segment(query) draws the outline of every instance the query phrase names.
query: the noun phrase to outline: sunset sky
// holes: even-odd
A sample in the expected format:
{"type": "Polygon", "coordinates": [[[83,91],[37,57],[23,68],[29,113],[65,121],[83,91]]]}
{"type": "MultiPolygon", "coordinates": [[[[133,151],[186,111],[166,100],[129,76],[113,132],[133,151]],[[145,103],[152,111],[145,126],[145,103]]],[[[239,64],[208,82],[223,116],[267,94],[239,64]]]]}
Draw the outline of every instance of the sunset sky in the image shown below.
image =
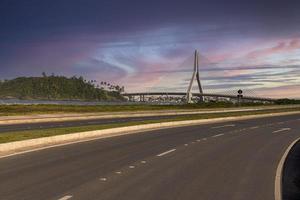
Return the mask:
{"type": "Polygon", "coordinates": [[[201,54],[200,61],[201,78],[206,92],[221,92],[234,91],[239,88],[259,96],[300,98],[300,1],[293,0],[277,1],[254,0],[248,1],[216,0],[76,0],[0,0],[0,79],[9,79],[20,76],[39,76],[43,72],[69,76],[76,75],[99,81],[106,81],[117,84],[124,85],[127,91],[185,91],[192,71],[192,53],[197,48],[201,54]]]}

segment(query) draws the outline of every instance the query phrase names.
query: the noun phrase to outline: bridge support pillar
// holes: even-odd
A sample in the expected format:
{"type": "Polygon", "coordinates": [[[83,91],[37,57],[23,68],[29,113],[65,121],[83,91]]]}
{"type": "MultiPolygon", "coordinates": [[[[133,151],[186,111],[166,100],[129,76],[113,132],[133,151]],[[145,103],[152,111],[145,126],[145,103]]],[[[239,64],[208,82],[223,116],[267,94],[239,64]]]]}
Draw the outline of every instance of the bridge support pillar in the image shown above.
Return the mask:
{"type": "Polygon", "coordinates": [[[195,50],[194,61],[194,69],[192,77],[187,91],[187,103],[192,103],[192,91],[193,83],[195,79],[196,78],[200,95],[199,98],[199,102],[203,102],[204,100],[203,96],[200,96],[203,94],[203,90],[201,85],[199,71],[199,55],[197,50],[195,50]]]}
{"type": "Polygon", "coordinates": [[[140,97],[139,98],[140,102],[145,102],[145,96],[146,95],[142,94],[138,96],[140,97]]]}

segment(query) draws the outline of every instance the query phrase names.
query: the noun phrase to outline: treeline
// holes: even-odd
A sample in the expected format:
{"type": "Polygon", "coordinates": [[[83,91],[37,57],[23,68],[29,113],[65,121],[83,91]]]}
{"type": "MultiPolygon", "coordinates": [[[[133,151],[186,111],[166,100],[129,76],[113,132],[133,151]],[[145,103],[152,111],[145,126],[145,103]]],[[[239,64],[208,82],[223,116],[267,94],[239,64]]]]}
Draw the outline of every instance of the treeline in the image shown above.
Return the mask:
{"type": "Polygon", "coordinates": [[[62,76],[57,76],[53,74],[50,76],[48,76],[44,72],[41,77],[21,77],[10,80],[5,80],[0,82],[0,98],[4,99],[11,98],[23,99],[66,100],[84,100],[93,101],[91,100],[100,101],[121,101],[125,100],[121,93],[125,88],[120,86],[102,82],[101,82],[99,86],[95,80],[87,81],[82,76],[78,77],[74,76],[70,78],[62,76]]]}
{"type": "Polygon", "coordinates": [[[300,100],[294,99],[290,99],[287,98],[283,99],[279,99],[275,101],[275,104],[281,105],[292,104],[300,104],[300,100]]]}

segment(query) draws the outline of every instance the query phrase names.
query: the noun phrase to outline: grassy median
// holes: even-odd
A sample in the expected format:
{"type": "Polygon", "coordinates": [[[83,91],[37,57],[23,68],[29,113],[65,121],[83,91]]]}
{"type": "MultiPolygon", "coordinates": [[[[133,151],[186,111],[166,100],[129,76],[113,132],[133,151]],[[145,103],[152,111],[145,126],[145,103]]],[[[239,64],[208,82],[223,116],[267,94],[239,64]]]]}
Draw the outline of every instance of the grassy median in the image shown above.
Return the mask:
{"type": "MultiPolygon", "coordinates": [[[[195,104],[169,105],[151,105],[147,104],[129,105],[95,105],[91,106],[85,105],[42,105],[43,104],[37,105],[0,105],[0,116],[22,115],[43,114],[69,113],[84,113],[118,112],[135,111],[170,110],[196,109],[215,108],[229,108],[238,107],[234,104],[229,102],[207,102],[209,103],[195,104]]],[[[241,105],[247,107],[252,106],[261,106],[264,104],[256,103],[245,103],[241,105]]]]}
{"type": "Polygon", "coordinates": [[[296,111],[300,111],[300,107],[295,108],[287,108],[275,109],[256,111],[248,111],[236,112],[220,113],[202,114],[186,116],[180,116],[170,119],[148,120],[141,122],[123,122],[111,124],[99,125],[92,125],[75,127],[59,128],[55,128],[38,130],[18,131],[14,132],[0,133],[0,143],[4,143],[23,140],[30,139],[60,135],[73,133],[87,131],[98,130],[135,125],[146,124],[163,122],[178,121],[190,120],[203,119],[208,119],[224,117],[245,116],[250,115],[254,115],[274,113],[278,113],[296,111]]]}

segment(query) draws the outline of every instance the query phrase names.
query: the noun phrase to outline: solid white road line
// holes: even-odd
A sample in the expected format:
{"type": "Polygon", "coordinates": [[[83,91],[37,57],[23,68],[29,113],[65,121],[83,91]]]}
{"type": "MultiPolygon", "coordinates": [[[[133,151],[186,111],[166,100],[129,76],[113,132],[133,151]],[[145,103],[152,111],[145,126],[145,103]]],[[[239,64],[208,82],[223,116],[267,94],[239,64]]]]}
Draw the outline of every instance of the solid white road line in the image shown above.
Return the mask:
{"type": "Polygon", "coordinates": [[[277,167],[275,179],[275,191],[274,189],[275,200],[282,200],[282,176],[284,163],[288,155],[292,148],[300,139],[300,138],[299,138],[294,141],[290,145],[286,150],[281,159],[277,167]]]}
{"type": "Polygon", "coordinates": [[[272,132],[272,133],[276,133],[280,132],[287,131],[291,130],[291,128],[284,128],[277,130],[272,132]]]}
{"type": "Polygon", "coordinates": [[[57,200],[67,200],[73,197],[71,195],[67,195],[57,200]]]}
{"type": "Polygon", "coordinates": [[[160,154],[156,155],[159,157],[163,156],[172,152],[176,151],[176,149],[172,149],[170,150],[169,150],[160,154]]]}
{"type": "Polygon", "coordinates": [[[227,124],[229,125],[225,125],[212,127],[212,129],[222,128],[227,127],[235,127],[235,124],[227,124]]]}
{"type": "Polygon", "coordinates": [[[218,134],[211,137],[214,137],[212,138],[223,136],[225,134],[218,134]]]}

